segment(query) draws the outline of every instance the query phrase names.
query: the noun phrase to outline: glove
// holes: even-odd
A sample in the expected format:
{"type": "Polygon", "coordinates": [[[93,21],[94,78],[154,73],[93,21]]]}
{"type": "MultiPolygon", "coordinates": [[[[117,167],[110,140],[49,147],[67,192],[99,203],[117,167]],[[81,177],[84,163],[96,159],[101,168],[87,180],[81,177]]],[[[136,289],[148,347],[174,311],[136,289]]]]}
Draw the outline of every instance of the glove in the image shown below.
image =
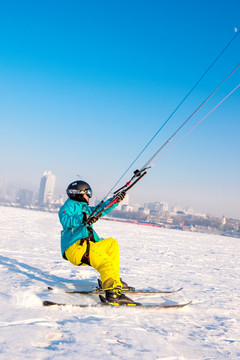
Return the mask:
{"type": "Polygon", "coordinates": [[[93,216],[89,218],[87,222],[87,224],[91,226],[93,224],[99,219],[97,216],[93,216]]]}
{"type": "Polygon", "coordinates": [[[125,197],[126,196],[126,192],[125,191],[121,191],[121,192],[117,194],[116,199],[117,199],[116,203],[120,203],[125,197]]]}

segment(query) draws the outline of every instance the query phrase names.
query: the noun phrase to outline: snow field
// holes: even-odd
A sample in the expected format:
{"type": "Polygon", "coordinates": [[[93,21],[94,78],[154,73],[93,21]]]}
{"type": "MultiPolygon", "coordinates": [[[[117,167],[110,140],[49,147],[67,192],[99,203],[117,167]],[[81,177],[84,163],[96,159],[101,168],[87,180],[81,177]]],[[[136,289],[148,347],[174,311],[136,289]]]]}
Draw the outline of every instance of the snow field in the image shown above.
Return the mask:
{"type": "Polygon", "coordinates": [[[183,291],[163,298],[156,295],[150,297],[140,296],[133,298],[139,301],[151,302],[170,301],[183,302],[193,299],[193,304],[184,309],[154,310],[147,310],[127,308],[92,308],[82,309],[69,306],[62,308],[44,308],[41,303],[44,299],[74,303],[94,304],[99,301],[97,296],[69,295],[60,290],[78,288],[89,289],[96,284],[97,272],[89,267],[76,267],[61,258],[60,249],[60,225],[56,214],[10,208],[0,207],[0,277],[1,281],[0,298],[0,359],[57,359],[88,359],[93,360],[101,358],[110,359],[138,359],[147,360],[164,359],[168,360],[183,359],[240,359],[239,318],[240,301],[239,258],[240,243],[239,239],[141,226],[101,220],[94,226],[101,237],[115,237],[119,242],[121,257],[121,277],[136,288],[168,289],[184,287],[183,291]],[[56,289],[52,292],[47,290],[48,285],[56,289]]]}

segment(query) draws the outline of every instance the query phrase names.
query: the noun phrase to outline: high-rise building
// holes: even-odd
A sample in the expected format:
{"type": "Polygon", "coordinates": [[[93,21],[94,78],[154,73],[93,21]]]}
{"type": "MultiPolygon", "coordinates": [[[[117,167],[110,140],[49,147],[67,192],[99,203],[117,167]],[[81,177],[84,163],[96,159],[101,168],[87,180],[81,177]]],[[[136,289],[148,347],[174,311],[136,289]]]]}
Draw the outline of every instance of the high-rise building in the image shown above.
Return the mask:
{"type": "Polygon", "coordinates": [[[39,191],[38,202],[40,204],[48,204],[52,202],[54,193],[55,183],[56,178],[55,175],[52,174],[51,171],[44,171],[44,172],[41,179],[39,191]]]}

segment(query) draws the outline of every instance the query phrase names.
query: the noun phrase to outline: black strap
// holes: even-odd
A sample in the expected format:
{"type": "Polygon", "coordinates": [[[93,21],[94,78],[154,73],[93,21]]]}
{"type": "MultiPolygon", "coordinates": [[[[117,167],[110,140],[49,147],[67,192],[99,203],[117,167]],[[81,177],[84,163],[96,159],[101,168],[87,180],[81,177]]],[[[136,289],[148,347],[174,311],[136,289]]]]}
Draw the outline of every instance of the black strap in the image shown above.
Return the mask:
{"type": "MultiPolygon", "coordinates": [[[[87,228],[89,236],[90,241],[95,242],[93,231],[94,230],[90,227],[92,226],[87,225],[87,228]]],[[[87,224],[87,222],[88,216],[86,212],[82,212],[83,216],[83,224],[87,224]]]]}
{"type": "Polygon", "coordinates": [[[89,226],[87,226],[87,228],[89,235],[89,240],[93,242],[95,242],[93,231],[93,229],[89,226]]]}
{"type": "Polygon", "coordinates": [[[90,235],[89,238],[85,238],[80,240],[80,245],[82,246],[85,240],[87,242],[87,246],[86,251],[83,256],[81,260],[81,263],[77,266],[81,266],[82,264],[86,264],[90,266],[91,266],[90,263],[90,241],[95,242],[95,240],[93,236],[93,232],[92,234],[92,238],[90,235]]]}
{"type": "Polygon", "coordinates": [[[90,254],[90,240],[88,239],[81,239],[80,244],[81,245],[83,245],[84,241],[87,241],[87,246],[86,251],[83,256],[81,260],[81,263],[77,266],[81,266],[82,264],[86,264],[90,266],[90,258],[89,260],[90,254]]]}

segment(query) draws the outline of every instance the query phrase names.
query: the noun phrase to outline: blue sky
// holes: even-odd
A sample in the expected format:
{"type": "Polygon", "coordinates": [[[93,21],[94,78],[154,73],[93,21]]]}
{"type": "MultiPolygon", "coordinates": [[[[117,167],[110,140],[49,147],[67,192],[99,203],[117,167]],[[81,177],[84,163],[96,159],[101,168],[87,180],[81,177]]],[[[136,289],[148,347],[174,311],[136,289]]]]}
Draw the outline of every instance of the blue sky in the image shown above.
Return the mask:
{"type": "MultiPolygon", "coordinates": [[[[0,144],[1,148],[0,179],[7,176],[9,186],[38,191],[41,175],[45,169],[52,171],[57,177],[56,194],[64,192],[66,187],[78,174],[92,185],[95,196],[102,197],[106,194],[224,47],[235,34],[235,28],[240,28],[240,4],[238,0],[220,1],[127,1],[9,1],[0,3],[0,50],[0,109],[1,123],[0,144]]],[[[221,216],[240,218],[240,169],[239,164],[240,144],[239,140],[240,126],[240,90],[238,90],[156,165],[148,174],[130,193],[132,201],[140,203],[156,201],[167,201],[172,204],[190,205],[197,210],[221,216]]],[[[136,168],[143,166],[148,159],[201,103],[240,61],[240,36],[238,36],[147,150],[123,180],[128,180],[136,168]]],[[[240,72],[239,68],[234,74],[188,124],[175,141],[196,123],[239,83],[240,72]]]]}

